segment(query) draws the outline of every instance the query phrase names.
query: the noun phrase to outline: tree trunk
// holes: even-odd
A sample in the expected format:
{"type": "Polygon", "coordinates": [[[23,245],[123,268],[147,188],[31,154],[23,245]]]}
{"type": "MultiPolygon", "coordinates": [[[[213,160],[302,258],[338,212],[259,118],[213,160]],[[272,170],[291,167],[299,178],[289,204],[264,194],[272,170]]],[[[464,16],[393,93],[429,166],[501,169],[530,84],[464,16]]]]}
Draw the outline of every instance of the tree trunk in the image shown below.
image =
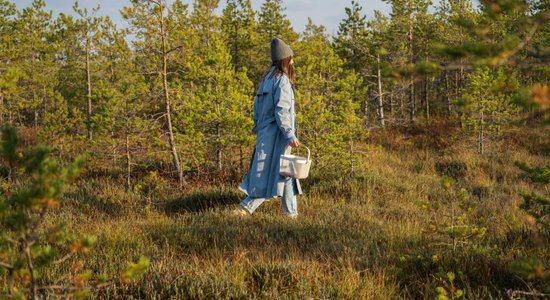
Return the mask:
{"type": "MultiPolygon", "coordinates": [[[[455,72],[455,87],[456,93],[455,97],[460,98],[462,93],[460,88],[459,73],[457,72],[455,72]]],[[[464,128],[465,125],[462,118],[464,114],[462,111],[459,111],[458,113],[460,128],[464,128]]]]}
{"type": "Polygon", "coordinates": [[[0,124],[4,124],[4,115],[3,110],[4,112],[4,106],[3,95],[0,95],[0,124]]]}
{"type": "Polygon", "coordinates": [[[389,96],[389,104],[390,112],[390,116],[393,117],[394,109],[393,93],[390,93],[389,96]]]}
{"type": "Polygon", "coordinates": [[[479,125],[478,148],[479,154],[482,155],[484,154],[484,109],[482,101],[482,99],[479,99],[478,109],[479,117],[479,125]]]}
{"type": "Polygon", "coordinates": [[[452,112],[451,100],[450,89],[449,78],[448,73],[449,72],[445,71],[445,93],[447,108],[447,112],[448,116],[451,116],[452,112]]]}
{"type": "MultiPolygon", "coordinates": [[[[34,81],[36,80],[34,75],[35,65],[36,54],[33,54],[33,58],[31,61],[31,71],[30,78],[33,82],[34,81]]],[[[38,104],[33,110],[33,127],[37,127],[38,125],[38,104]]],[[[36,93],[37,87],[32,84],[30,88],[32,88],[32,97],[33,105],[36,98],[37,98],[36,93]]],[[[20,119],[19,121],[22,126],[23,124],[21,120],[20,119]]],[[[18,111],[19,116],[17,117],[21,118],[20,114],[18,111]]]]}
{"type": "Polygon", "coordinates": [[[365,119],[366,118],[368,114],[368,90],[367,93],[365,95],[364,102],[364,106],[363,111],[365,119]]]}
{"type": "Polygon", "coordinates": [[[91,141],[93,138],[93,131],[91,126],[92,104],[92,92],[91,88],[90,65],[90,44],[88,36],[86,39],[86,67],[87,89],[87,125],[88,137],[91,141]]]}
{"type": "Polygon", "coordinates": [[[34,273],[34,267],[31,254],[30,251],[30,247],[28,243],[28,241],[26,245],[25,244],[24,252],[27,262],[28,265],[31,284],[31,290],[32,298],[33,300],[37,300],[38,298],[38,287],[34,273]]]}
{"type": "Polygon", "coordinates": [[[8,103],[6,104],[8,115],[8,120],[9,124],[13,124],[14,120],[13,120],[14,118],[12,112],[11,105],[8,104],[8,103]]]}
{"type": "Polygon", "coordinates": [[[464,66],[463,59],[460,59],[460,64],[459,75],[458,86],[459,94],[457,95],[461,96],[462,92],[462,88],[464,84],[465,71],[464,66]]]}
{"type": "Polygon", "coordinates": [[[377,71],[378,91],[378,107],[379,125],[382,127],[386,126],[385,125],[384,112],[383,105],[383,98],[382,89],[381,76],[380,61],[380,57],[378,53],[377,58],[377,71]]]}
{"type": "Polygon", "coordinates": [[[183,175],[183,170],[180,164],[178,153],[176,148],[172,125],[171,114],[171,105],[169,93],[169,89],[167,81],[167,53],[165,36],[164,19],[164,8],[163,6],[165,1],[161,0],[159,3],[160,7],[159,11],[160,17],[160,30],[162,49],[162,68],[163,88],[165,104],[166,118],[169,136],[169,144],[172,155],[172,159],[174,167],[177,172],[179,187],[183,187],[184,180],[183,175]]]}
{"type": "Polygon", "coordinates": [[[130,188],[131,182],[131,162],[130,149],[129,128],[128,119],[126,119],[125,134],[125,142],[126,162],[126,190],[127,192],[130,188]]]}
{"type": "Polygon", "coordinates": [[[217,163],[218,171],[221,172],[223,168],[222,161],[222,153],[221,136],[221,132],[220,125],[219,121],[216,125],[217,134],[218,138],[217,153],[217,163]]]}
{"type": "Polygon", "coordinates": [[[350,164],[350,176],[353,176],[354,172],[354,162],[353,155],[354,151],[353,146],[353,140],[354,139],[350,138],[349,145],[350,164]]]}
{"type": "Polygon", "coordinates": [[[429,89],[428,91],[429,83],[429,79],[427,79],[425,80],[424,89],[424,98],[426,113],[426,119],[429,120],[430,118],[430,113],[429,108],[430,110],[429,103],[429,89]]]}
{"type": "Polygon", "coordinates": [[[405,94],[404,96],[402,93],[400,93],[399,98],[400,114],[402,119],[406,118],[405,117],[404,104],[404,98],[405,94]]]}
{"type": "Polygon", "coordinates": [[[414,125],[415,121],[415,107],[414,88],[414,80],[411,78],[409,90],[409,99],[410,107],[409,116],[409,120],[411,125],[414,125]]]}
{"type": "Polygon", "coordinates": [[[38,126],[38,118],[39,114],[38,111],[38,107],[35,107],[34,110],[34,115],[33,126],[36,127],[38,126]]]}
{"type": "Polygon", "coordinates": [[[239,23],[235,22],[235,31],[234,50],[234,62],[233,60],[234,67],[234,71],[237,72],[238,70],[238,61],[239,61],[238,57],[239,53],[238,52],[239,48],[238,44],[239,40],[239,29],[238,24],[239,23]]]}
{"type": "Polygon", "coordinates": [[[8,274],[7,278],[8,284],[8,294],[9,296],[13,296],[14,290],[14,271],[11,267],[9,270],[8,268],[8,274]]]}
{"type": "MultiPolygon", "coordinates": [[[[413,20],[412,5],[411,0],[408,1],[409,17],[408,39],[409,45],[408,44],[409,57],[409,61],[411,64],[414,63],[413,44],[413,20]]],[[[410,106],[410,110],[409,114],[410,124],[413,125],[415,121],[415,109],[414,86],[414,78],[412,74],[410,77],[409,101],[410,106]]]]}
{"type": "Polygon", "coordinates": [[[457,98],[460,97],[460,85],[459,87],[460,83],[458,78],[460,76],[458,72],[455,72],[455,95],[457,98]]]}
{"type": "Polygon", "coordinates": [[[483,112],[481,112],[480,126],[479,135],[479,151],[480,155],[483,155],[484,153],[484,125],[483,116],[483,112]]]}

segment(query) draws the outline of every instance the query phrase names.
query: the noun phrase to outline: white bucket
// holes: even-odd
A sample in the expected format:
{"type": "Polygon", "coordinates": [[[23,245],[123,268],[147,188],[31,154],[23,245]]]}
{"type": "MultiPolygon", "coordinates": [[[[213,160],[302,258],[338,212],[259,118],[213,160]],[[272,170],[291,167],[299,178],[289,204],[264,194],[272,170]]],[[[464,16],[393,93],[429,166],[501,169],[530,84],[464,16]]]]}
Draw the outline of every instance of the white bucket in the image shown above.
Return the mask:
{"type": "Polygon", "coordinates": [[[280,173],[282,176],[291,177],[298,179],[303,179],[308,177],[309,172],[311,164],[311,160],[310,158],[311,154],[309,148],[304,146],[307,150],[308,154],[307,158],[295,155],[290,154],[290,150],[288,155],[287,153],[287,149],[285,149],[285,154],[280,156],[280,173]]]}

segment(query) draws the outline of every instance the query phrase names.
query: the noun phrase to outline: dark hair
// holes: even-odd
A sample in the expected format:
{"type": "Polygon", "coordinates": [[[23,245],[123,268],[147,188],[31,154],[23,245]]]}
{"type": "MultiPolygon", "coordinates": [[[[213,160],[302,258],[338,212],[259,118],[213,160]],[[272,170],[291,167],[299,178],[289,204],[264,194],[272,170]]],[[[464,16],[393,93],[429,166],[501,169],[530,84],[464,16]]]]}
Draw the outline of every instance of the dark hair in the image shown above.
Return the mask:
{"type": "Polygon", "coordinates": [[[271,76],[276,75],[286,74],[289,78],[291,83],[295,85],[295,75],[294,66],[290,64],[291,59],[292,61],[292,56],[289,56],[289,57],[273,62],[272,66],[276,67],[275,71],[273,72],[271,76]]]}

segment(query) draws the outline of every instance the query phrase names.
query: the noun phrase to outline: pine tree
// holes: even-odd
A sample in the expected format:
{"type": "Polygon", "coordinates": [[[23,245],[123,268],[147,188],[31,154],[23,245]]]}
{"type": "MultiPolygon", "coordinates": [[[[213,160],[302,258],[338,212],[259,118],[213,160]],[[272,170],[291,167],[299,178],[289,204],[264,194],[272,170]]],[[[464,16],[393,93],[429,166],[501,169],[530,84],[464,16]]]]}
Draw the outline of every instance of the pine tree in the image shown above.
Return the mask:
{"type": "Polygon", "coordinates": [[[164,117],[166,121],[165,128],[167,132],[169,149],[172,157],[172,163],[177,175],[179,186],[182,187],[184,182],[184,176],[177,148],[173,123],[173,104],[172,102],[174,94],[170,82],[172,75],[170,72],[171,66],[171,59],[175,51],[180,51],[182,47],[178,45],[178,41],[174,40],[175,32],[186,26],[185,14],[178,15],[179,9],[184,7],[180,1],[175,1],[169,8],[165,0],[154,0],[144,1],[132,0],[132,7],[125,7],[122,12],[124,18],[130,22],[131,28],[136,35],[136,40],[133,44],[137,51],[143,54],[139,59],[143,59],[146,63],[144,72],[152,74],[151,79],[155,80],[151,87],[155,98],[160,96],[163,102],[164,117]]]}
{"type": "Polygon", "coordinates": [[[103,78],[97,81],[97,109],[93,119],[94,124],[97,124],[97,130],[102,136],[96,143],[96,147],[103,149],[113,149],[107,153],[113,160],[113,166],[124,168],[125,178],[125,187],[128,191],[132,184],[133,166],[139,164],[138,153],[143,157],[147,153],[152,152],[154,145],[150,143],[159,129],[153,118],[155,112],[153,103],[148,96],[148,86],[135,61],[135,56],[126,41],[127,37],[125,30],[120,30],[108,17],[101,25],[101,40],[99,52],[103,58],[100,63],[105,69],[103,78]]]}
{"type": "Polygon", "coordinates": [[[0,266],[7,271],[7,296],[21,298],[28,293],[32,299],[39,299],[38,290],[39,284],[37,280],[38,272],[59,259],[59,252],[71,256],[90,247],[95,242],[94,238],[84,238],[80,240],[71,240],[64,231],[62,225],[49,226],[45,224],[45,217],[47,212],[60,206],[58,198],[62,195],[65,183],[75,178],[82,165],[83,160],[77,160],[69,168],[61,168],[56,161],[49,157],[49,150],[44,148],[30,149],[26,151],[20,148],[19,138],[14,128],[2,128],[2,144],[0,150],[0,161],[9,168],[10,178],[10,192],[3,191],[0,195],[0,226],[1,230],[0,241],[0,266]],[[26,277],[30,280],[20,280],[26,277]],[[74,244],[74,250],[70,249],[74,244]]]}
{"type": "Polygon", "coordinates": [[[9,107],[6,107],[8,103],[6,99],[13,96],[18,78],[16,66],[12,65],[14,57],[16,45],[13,36],[14,17],[16,13],[16,8],[14,4],[6,0],[0,0],[0,44],[3,45],[0,49],[0,64],[5,67],[0,69],[0,124],[4,124],[6,121],[6,114],[9,116],[7,121],[11,123],[11,113],[9,107]]]}
{"type": "Polygon", "coordinates": [[[221,19],[221,26],[226,45],[230,52],[232,57],[232,62],[235,72],[240,71],[246,68],[249,77],[259,72],[265,70],[259,66],[260,59],[254,50],[258,48],[258,34],[256,30],[257,25],[255,19],[255,14],[250,0],[228,0],[221,19]]]}
{"type": "MultiPolygon", "coordinates": [[[[51,99],[48,108],[45,112],[43,125],[41,129],[41,136],[45,138],[49,143],[53,143],[53,141],[58,141],[63,138],[67,133],[67,125],[70,124],[69,115],[69,109],[66,101],[63,97],[59,92],[55,91],[49,98],[51,99]]],[[[58,146],[63,146],[62,143],[58,146]]]]}
{"type": "Polygon", "coordinates": [[[277,37],[283,39],[286,43],[291,44],[297,41],[298,35],[293,29],[289,20],[284,12],[286,8],[282,7],[282,0],[265,0],[260,9],[258,16],[258,29],[260,37],[260,41],[267,44],[272,38],[277,37]]]}
{"type": "MultiPolygon", "coordinates": [[[[437,43],[452,46],[456,46],[470,42],[475,38],[475,35],[467,28],[477,23],[478,16],[470,0],[448,0],[441,3],[436,14],[435,34],[437,43]],[[464,26],[466,24],[470,25],[464,26]]],[[[453,62],[443,55],[437,58],[433,57],[432,60],[439,60],[440,64],[447,67],[441,74],[441,79],[443,88],[439,92],[445,101],[447,114],[452,116],[452,103],[454,98],[460,98],[465,84],[466,72],[466,67],[464,59],[459,59],[456,66],[452,68],[450,66],[453,62]]]]}
{"type": "Polygon", "coordinates": [[[388,43],[387,34],[388,34],[389,20],[379,11],[375,11],[374,19],[368,22],[368,27],[371,32],[369,52],[370,57],[374,58],[374,62],[370,63],[374,65],[372,69],[375,70],[377,102],[377,109],[379,125],[383,128],[385,126],[384,101],[383,76],[384,61],[386,60],[388,43]]]}
{"type": "MultiPolygon", "coordinates": [[[[185,96],[187,104],[178,115],[178,126],[187,129],[182,137],[189,147],[187,156],[195,161],[187,161],[200,171],[205,164],[207,171],[215,169],[220,173],[230,162],[232,147],[242,148],[251,144],[251,133],[252,123],[250,93],[252,89],[252,84],[246,75],[246,69],[236,72],[231,63],[232,58],[226,46],[219,28],[220,19],[214,13],[218,5],[217,1],[211,1],[197,0],[194,5],[194,9],[191,15],[191,23],[195,33],[200,33],[199,37],[194,38],[193,51],[196,55],[191,72],[192,87],[185,96]]],[[[243,161],[241,156],[241,167],[243,161]]]]}
{"type": "Polygon", "coordinates": [[[58,71],[55,77],[56,85],[56,90],[65,100],[69,109],[70,126],[66,130],[72,135],[77,137],[86,135],[87,128],[86,127],[87,122],[85,113],[87,105],[86,100],[86,74],[82,59],[85,55],[80,43],[81,30],[77,25],[77,21],[72,16],[61,13],[55,21],[55,38],[59,45],[57,52],[57,57],[58,71]]]}
{"type": "MultiPolygon", "coordinates": [[[[519,206],[528,215],[527,220],[538,229],[535,234],[540,237],[532,240],[542,252],[547,252],[548,245],[543,241],[547,241],[550,234],[550,197],[546,194],[535,191],[521,191],[520,195],[523,199],[523,203],[519,206]]],[[[538,257],[521,257],[510,264],[510,269],[517,274],[529,281],[535,283],[535,288],[529,294],[535,296],[544,296],[544,294],[536,291],[539,290],[545,293],[550,292],[550,273],[547,264],[538,257]]],[[[515,165],[524,172],[531,182],[535,183],[540,188],[542,188],[550,183],[550,168],[543,166],[531,167],[523,162],[516,161],[515,165]]],[[[524,294],[520,291],[514,291],[514,293],[519,295],[524,294]]]]}
{"type": "MultiPolygon", "coordinates": [[[[387,2],[391,5],[392,9],[391,16],[391,23],[390,34],[392,38],[392,51],[394,51],[396,56],[393,63],[398,67],[411,70],[417,62],[421,60],[421,57],[418,57],[418,46],[419,42],[416,34],[419,28],[420,19],[427,14],[428,2],[424,0],[388,0],[387,2]]],[[[414,124],[416,115],[415,78],[413,73],[409,71],[407,80],[409,112],[409,123],[414,124]]]]}
{"type": "Polygon", "coordinates": [[[478,153],[482,155],[485,153],[485,141],[490,134],[500,134],[503,130],[503,126],[507,125],[517,108],[512,104],[511,97],[513,93],[517,91],[519,85],[517,81],[514,77],[506,75],[502,68],[496,72],[486,67],[481,67],[469,76],[465,94],[458,104],[463,113],[462,118],[467,129],[475,131],[477,134],[478,153]]]}
{"type": "Polygon", "coordinates": [[[258,62],[260,67],[257,71],[251,78],[255,84],[259,84],[262,78],[271,64],[270,45],[270,41],[276,37],[281,39],[292,47],[293,47],[298,40],[298,35],[291,26],[291,23],[284,12],[286,8],[282,7],[282,0],[265,0],[262,5],[258,14],[258,23],[257,29],[259,41],[258,39],[257,55],[260,59],[258,62]]]}
{"type": "Polygon", "coordinates": [[[44,113],[47,109],[55,82],[53,80],[57,71],[57,64],[55,63],[56,47],[53,38],[53,34],[51,25],[52,19],[52,13],[44,10],[45,6],[44,0],[34,0],[31,5],[18,12],[15,27],[16,34],[14,43],[18,44],[16,58],[19,63],[20,73],[18,86],[23,87],[19,89],[18,95],[21,100],[14,106],[17,122],[21,125],[29,125],[38,126],[42,124],[44,113]]]}
{"type": "Polygon", "coordinates": [[[339,25],[337,35],[334,40],[335,49],[341,58],[344,59],[347,68],[351,68],[360,74],[364,74],[367,65],[366,56],[368,52],[368,47],[367,43],[368,33],[366,27],[366,16],[361,14],[362,8],[357,2],[353,1],[351,3],[351,7],[345,7],[346,17],[339,25]]]}
{"type": "Polygon", "coordinates": [[[343,62],[332,48],[323,26],[317,26],[312,23],[310,18],[298,49],[302,55],[296,57],[297,87],[298,132],[300,140],[309,147],[315,155],[315,163],[317,170],[334,171],[333,167],[337,165],[351,173],[361,164],[357,157],[358,152],[356,147],[365,135],[358,115],[359,101],[364,93],[361,80],[353,70],[346,70],[343,62]]]}
{"type": "Polygon", "coordinates": [[[77,0],[75,2],[72,9],[81,17],[76,22],[75,26],[79,29],[79,45],[84,51],[84,61],[86,77],[86,97],[87,101],[86,106],[86,116],[87,138],[93,140],[92,117],[92,68],[93,58],[92,56],[97,46],[97,41],[99,37],[99,26],[102,21],[102,18],[98,18],[96,14],[100,7],[93,8],[90,14],[86,8],[80,8],[77,0]]]}
{"type": "MultiPolygon", "coordinates": [[[[525,60],[531,62],[533,66],[526,70],[524,77],[529,78],[533,78],[530,83],[534,82],[542,83],[550,76],[550,67],[547,65],[550,60],[550,22],[548,22],[538,24],[538,28],[531,41],[522,52],[522,56],[525,57],[525,60]]],[[[534,16],[538,19],[550,19],[550,1],[546,0],[538,0],[531,4],[529,14],[534,16]]]]}
{"type": "Polygon", "coordinates": [[[7,290],[0,290],[0,297],[14,299],[33,299],[46,298],[50,296],[82,298],[89,296],[91,286],[97,288],[111,286],[121,280],[131,280],[142,274],[148,268],[149,260],[143,256],[138,263],[130,265],[122,277],[109,280],[94,276],[91,271],[82,269],[82,254],[88,252],[97,240],[94,236],[76,237],[68,232],[64,223],[52,224],[45,219],[48,213],[56,211],[62,205],[59,198],[63,195],[66,184],[75,179],[83,166],[84,160],[80,157],[66,167],[62,167],[51,155],[49,149],[41,147],[23,150],[18,135],[14,127],[4,127],[1,132],[0,161],[9,170],[8,190],[0,190],[0,268],[5,271],[7,290]],[[53,266],[62,264],[69,260],[73,260],[73,267],[70,274],[57,279],[55,283],[44,282],[40,275],[53,266]]]}

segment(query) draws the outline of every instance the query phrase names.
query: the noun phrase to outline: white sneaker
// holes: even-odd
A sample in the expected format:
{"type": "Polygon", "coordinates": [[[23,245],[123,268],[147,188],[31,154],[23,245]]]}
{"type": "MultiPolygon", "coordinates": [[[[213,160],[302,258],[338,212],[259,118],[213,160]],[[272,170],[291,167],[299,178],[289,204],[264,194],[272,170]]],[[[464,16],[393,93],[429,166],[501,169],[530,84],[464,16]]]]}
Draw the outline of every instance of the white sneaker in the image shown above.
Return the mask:
{"type": "Polygon", "coordinates": [[[231,213],[232,215],[237,216],[247,216],[251,214],[248,211],[242,207],[241,207],[234,209],[231,213]]]}

